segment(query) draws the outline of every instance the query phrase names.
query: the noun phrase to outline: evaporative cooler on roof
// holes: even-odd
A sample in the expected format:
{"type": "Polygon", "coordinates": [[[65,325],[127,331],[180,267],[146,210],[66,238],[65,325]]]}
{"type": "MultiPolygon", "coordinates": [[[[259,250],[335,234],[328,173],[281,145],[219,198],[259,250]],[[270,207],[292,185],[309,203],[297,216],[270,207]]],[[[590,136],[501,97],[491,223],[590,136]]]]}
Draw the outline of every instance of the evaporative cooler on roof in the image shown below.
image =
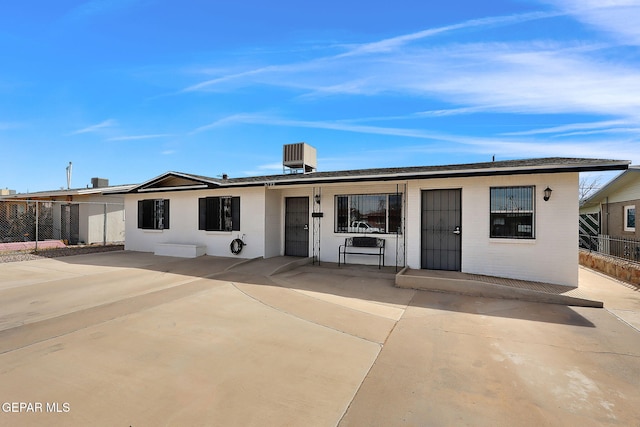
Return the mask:
{"type": "Polygon", "coordinates": [[[313,172],[317,170],[317,157],[315,148],[303,142],[299,142],[301,143],[287,144],[283,146],[283,168],[288,168],[290,173],[297,173],[301,171],[305,173],[313,172]]]}

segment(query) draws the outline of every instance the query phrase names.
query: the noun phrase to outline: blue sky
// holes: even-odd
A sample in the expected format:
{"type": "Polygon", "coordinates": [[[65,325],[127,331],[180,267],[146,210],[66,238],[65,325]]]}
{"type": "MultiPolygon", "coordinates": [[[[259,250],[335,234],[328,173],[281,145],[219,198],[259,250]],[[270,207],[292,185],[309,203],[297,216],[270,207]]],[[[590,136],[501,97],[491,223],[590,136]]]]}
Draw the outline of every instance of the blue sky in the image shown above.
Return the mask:
{"type": "Polygon", "coordinates": [[[111,184],[140,183],[170,170],[213,176],[226,173],[233,177],[282,173],[282,144],[305,141],[318,149],[318,170],[448,164],[533,157],[561,156],[624,159],[640,164],[640,0],[455,0],[436,2],[406,0],[354,2],[327,0],[322,2],[166,0],[25,0],[3,4],[0,22],[0,186],[23,192],[55,189],[66,186],[66,165],[73,161],[72,187],[85,187],[94,176],[109,178],[111,184]]]}

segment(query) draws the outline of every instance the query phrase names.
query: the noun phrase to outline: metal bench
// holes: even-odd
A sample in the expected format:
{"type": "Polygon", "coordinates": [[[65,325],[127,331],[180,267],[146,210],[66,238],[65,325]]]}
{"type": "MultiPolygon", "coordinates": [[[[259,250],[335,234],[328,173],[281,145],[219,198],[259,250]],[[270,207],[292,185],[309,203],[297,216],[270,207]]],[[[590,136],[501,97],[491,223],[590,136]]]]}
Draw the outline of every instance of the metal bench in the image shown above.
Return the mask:
{"type": "Polygon", "coordinates": [[[372,237],[347,237],[344,244],[339,246],[339,251],[338,264],[341,265],[341,263],[346,264],[346,254],[355,255],[361,255],[378,256],[378,267],[384,266],[385,244],[385,240],[380,238],[372,237]],[[372,250],[364,252],[364,248],[368,248],[372,250]]]}

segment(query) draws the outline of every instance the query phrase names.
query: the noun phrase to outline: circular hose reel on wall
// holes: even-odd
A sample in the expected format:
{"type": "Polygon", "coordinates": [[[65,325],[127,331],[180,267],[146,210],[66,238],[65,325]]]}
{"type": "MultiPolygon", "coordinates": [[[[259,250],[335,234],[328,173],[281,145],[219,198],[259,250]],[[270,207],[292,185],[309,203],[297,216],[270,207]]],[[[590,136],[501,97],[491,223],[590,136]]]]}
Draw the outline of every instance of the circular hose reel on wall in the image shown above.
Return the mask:
{"type": "Polygon", "coordinates": [[[234,255],[238,255],[246,244],[242,239],[238,238],[237,238],[233,240],[232,241],[230,245],[230,250],[234,255]]]}

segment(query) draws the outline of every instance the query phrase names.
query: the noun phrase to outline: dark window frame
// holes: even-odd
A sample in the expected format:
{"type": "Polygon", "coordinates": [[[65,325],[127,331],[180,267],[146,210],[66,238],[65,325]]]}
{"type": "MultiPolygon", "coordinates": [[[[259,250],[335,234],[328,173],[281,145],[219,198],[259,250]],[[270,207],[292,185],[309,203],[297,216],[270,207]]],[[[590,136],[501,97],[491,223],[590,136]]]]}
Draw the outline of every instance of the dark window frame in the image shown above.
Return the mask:
{"type": "Polygon", "coordinates": [[[145,199],[138,201],[138,228],[146,230],[164,230],[170,228],[170,203],[169,199],[145,199]]]}
{"type": "Polygon", "coordinates": [[[510,186],[490,187],[490,238],[495,239],[505,239],[534,240],[536,237],[535,215],[536,207],[535,201],[536,197],[535,185],[523,185],[521,186],[510,186]]]}
{"type": "Polygon", "coordinates": [[[234,196],[211,196],[198,199],[198,229],[206,231],[218,231],[225,232],[240,231],[240,197],[234,196]]]}

